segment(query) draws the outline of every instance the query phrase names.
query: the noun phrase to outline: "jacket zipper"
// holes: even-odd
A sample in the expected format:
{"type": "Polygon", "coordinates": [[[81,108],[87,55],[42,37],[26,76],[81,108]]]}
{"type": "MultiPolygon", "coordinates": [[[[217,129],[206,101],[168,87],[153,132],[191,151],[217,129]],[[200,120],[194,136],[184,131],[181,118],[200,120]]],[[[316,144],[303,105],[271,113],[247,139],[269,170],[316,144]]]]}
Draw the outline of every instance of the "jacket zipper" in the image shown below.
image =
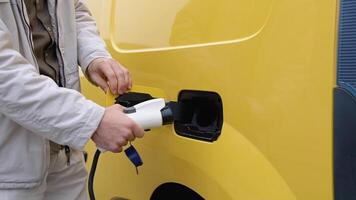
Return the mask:
{"type": "MultiPolygon", "coordinates": [[[[31,28],[29,24],[27,23],[26,18],[24,12],[24,4],[23,0],[21,0],[21,7],[17,4],[19,10],[20,10],[22,18],[23,23],[26,24],[27,28],[27,39],[30,44],[31,48],[31,54],[36,65],[38,67],[37,59],[36,58],[33,52],[34,46],[33,47],[33,42],[30,30],[31,30],[31,28]]],[[[63,88],[66,84],[64,72],[64,63],[61,50],[60,51],[59,44],[59,32],[57,12],[57,6],[58,0],[56,0],[55,9],[55,14],[57,25],[57,44],[59,45],[56,45],[60,55],[60,59],[62,66],[60,69],[61,69],[63,76],[63,88]]],[[[70,146],[64,146],[67,160],[67,164],[68,166],[70,165],[70,161],[71,151],[69,147],[70,146]]]]}
{"type": "MultiPolygon", "coordinates": [[[[60,80],[62,80],[62,87],[65,87],[66,85],[66,80],[64,68],[64,62],[61,50],[59,46],[60,42],[59,35],[59,22],[57,12],[58,14],[58,0],[56,0],[55,5],[55,14],[57,30],[57,50],[59,51],[61,64],[62,64],[62,67],[60,67],[60,71],[62,72],[62,77],[61,75],[60,80]]],[[[71,165],[70,164],[71,150],[69,146],[65,145],[64,147],[66,159],[67,159],[67,166],[71,165]]]]}
{"type": "Polygon", "coordinates": [[[27,26],[26,35],[28,37],[26,37],[29,43],[31,48],[32,48],[31,50],[31,54],[33,58],[34,63],[35,62],[37,69],[38,67],[38,65],[37,60],[34,54],[33,49],[34,49],[33,42],[30,30],[31,30],[31,28],[26,19],[24,12],[24,4],[23,0],[19,1],[21,2],[21,7],[17,4],[19,10],[20,10],[22,18],[23,23],[27,26]]]}
{"type": "MultiPolygon", "coordinates": [[[[26,37],[28,41],[30,44],[31,50],[31,54],[33,58],[33,60],[35,64],[37,69],[39,70],[39,66],[36,58],[33,51],[34,49],[32,37],[31,30],[31,28],[26,19],[24,12],[24,4],[23,0],[20,0],[21,6],[21,8],[19,4],[18,6],[18,2],[17,2],[17,6],[21,14],[21,18],[23,22],[26,26],[27,28],[26,32],[26,37]]],[[[44,158],[43,167],[43,177],[46,170],[45,171],[48,162],[48,167],[49,167],[48,156],[47,157],[45,153],[43,157],[44,158]]],[[[45,152],[47,152],[48,144],[46,141],[44,147],[45,152]]]]}
{"type": "Polygon", "coordinates": [[[65,67],[64,65],[64,61],[62,56],[62,52],[59,46],[60,42],[59,35],[59,22],[57,14],[58,0],[56,0],[55,5],[55,14],[57,30],[57,49],[59,53],[59,55],[60,59],[59,57],[61,63],[59,64],[63,65],[60,67],[60,73],[61,71],[60,76],[61,86],[64,87],[66,86],[66,80],[64,68],[65,67]]]}

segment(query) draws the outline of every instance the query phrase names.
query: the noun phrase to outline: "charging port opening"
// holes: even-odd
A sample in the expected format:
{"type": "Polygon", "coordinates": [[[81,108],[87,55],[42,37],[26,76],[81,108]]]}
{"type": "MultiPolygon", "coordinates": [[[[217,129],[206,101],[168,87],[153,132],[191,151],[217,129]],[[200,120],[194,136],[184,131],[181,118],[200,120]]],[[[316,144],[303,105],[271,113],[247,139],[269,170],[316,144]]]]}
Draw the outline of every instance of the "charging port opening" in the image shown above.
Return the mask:
{"type": "Polygon", "coordinates": [[[221,132],[222,127],[223,123],[223,109],[222,100],[219,94],[213,92],[205,91],[183,90],[179,94],[178,101],[182,106],[180,114],[179,120],[175,121],[174,126],[175,130],[178,135],[211,142],[217,140],[221,132]]]}

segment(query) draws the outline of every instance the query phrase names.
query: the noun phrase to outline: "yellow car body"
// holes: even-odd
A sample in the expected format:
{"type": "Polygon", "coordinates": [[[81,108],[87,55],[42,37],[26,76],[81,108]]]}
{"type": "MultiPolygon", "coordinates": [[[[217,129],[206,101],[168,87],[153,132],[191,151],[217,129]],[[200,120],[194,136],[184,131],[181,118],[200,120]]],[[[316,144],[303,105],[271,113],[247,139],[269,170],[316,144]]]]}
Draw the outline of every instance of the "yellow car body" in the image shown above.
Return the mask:
{"type": "MultiPolygon", "coordinates": [[[[88,5],[112,56],[129,69],[133,77],[134,87],[132,91],[146,93],[169,100],[177,100],[178,93],[182,90],[214,91],[222,97],[224,120],[221,135],[213,142],[202,141],[177,135],[172,124],[146,132],[146,136],[133,142],[144,162],[137,175],[134,167],[124,154],[105,153],[100,157],[94,185],[97,199],[109,199],[116,197],[138,200],[150,199],[155,190],[164,183],[179,184],[195,192],[205,199],[262,200],[334,200],[333,171],[333,89],[336,85],[336,73],[339,0],[297,0],[291,1],[275,0],[130,0],[87,0],[88,5]]],[[[114,104],[114,97],[105,94],[82,77],[82,91],[87,97],[104,106],[114,104]]],[[[96,147],[91,142],[86,149],[89,155],[88,169],[96,147]]],[[[174,195],[174,187],[167,187],[168,194],[174,195]]]]}

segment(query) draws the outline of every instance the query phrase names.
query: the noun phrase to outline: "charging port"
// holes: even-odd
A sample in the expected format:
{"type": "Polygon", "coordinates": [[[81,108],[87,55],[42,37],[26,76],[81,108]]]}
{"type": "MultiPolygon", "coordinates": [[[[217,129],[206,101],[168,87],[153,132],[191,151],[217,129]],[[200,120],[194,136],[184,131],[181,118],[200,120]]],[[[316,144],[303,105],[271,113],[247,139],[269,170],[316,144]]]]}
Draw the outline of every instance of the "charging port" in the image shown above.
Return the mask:
{"type": "Polygon", "coordinates": [[[221,133],[223,122],[223,109],[222,100],[219,94],[214,92],[202,91],[186,90],[182,90],[179,94],[178,98],[178,102],[182,105],[179,120],[175,121],[174,126],[175,130],[178,135],[200,140],[209,141],[211,142],[217,140],[217,139],[221,133]]]}

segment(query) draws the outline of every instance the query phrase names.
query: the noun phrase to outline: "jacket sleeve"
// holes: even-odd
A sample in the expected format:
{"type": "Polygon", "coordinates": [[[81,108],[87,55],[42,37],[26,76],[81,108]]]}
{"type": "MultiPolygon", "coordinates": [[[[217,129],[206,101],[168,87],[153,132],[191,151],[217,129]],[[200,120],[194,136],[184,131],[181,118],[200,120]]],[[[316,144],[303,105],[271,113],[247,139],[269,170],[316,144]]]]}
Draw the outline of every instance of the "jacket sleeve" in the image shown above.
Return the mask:
{"type": "Polygon", "coordinates": [[[103,57],[112,57],[107,50],[104,41],[100,38],[98,30],[95,22],[90,13],[83,0],[75,0],[75,11],[77,36],[78,54],[78,62],[81,67],[84,74],[86,74],[86,70],[91,61],[92,61],[96,58],[103,57]]]}
{"type": "Polygon", "coordinates": [[[73,90],[58,87],[54,81],[47,77],[39,75],[35,67],[28,62],[18,51],[14,50],[13,42],[8,29],[0,18],[0,112],[4,115],[28,130],[60,144],[67,145],[78,150],[82,150],[86,143],[98,126],[102,118],[104,112],[104,108],[86,99],[79,93],[73,90]]]}

